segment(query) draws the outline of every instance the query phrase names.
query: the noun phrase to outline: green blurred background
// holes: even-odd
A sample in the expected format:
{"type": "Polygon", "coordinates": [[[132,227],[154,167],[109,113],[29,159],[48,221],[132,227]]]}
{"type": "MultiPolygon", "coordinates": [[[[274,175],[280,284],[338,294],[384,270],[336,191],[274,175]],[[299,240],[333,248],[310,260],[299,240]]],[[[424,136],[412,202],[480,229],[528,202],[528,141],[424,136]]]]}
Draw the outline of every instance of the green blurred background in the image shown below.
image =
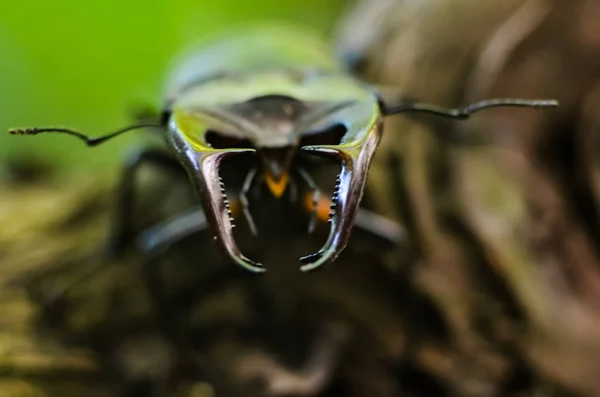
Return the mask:
{"type": "Polygon", "coordinates": [[[0,161],[26,156],[51,161],[67,169],[100,171],[116,166],[127,146],[132,144],[133,134],[92,149],[86,148],[81,141],[62,135],[27,137],[10,136],[6,132],[9,127],[62,126],[78,129],[93,136],[113,130],[128,122],[132,106],[143,104],[158,105],[164,77],[176,56],[188,46],[210,34],[249,23],[280,21],[307,24],[328,35],[345,2],[341,0],[311,0],[291,1],[263,0],[256,2],[241,0],[201,1],[195,0],[111,0],[83,2],[74,0],[0,1],[0,161]]]}

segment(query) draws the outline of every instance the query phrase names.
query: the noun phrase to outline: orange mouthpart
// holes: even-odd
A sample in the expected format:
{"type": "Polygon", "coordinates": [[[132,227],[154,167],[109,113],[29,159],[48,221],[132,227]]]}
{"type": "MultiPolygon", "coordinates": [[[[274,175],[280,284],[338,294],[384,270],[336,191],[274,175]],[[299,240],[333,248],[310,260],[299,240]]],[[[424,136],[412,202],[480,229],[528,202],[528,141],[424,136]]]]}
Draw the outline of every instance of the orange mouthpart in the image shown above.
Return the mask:
{"type": "Polygon", "coordinates": [[[276,198],[278,198],[282,196],[288,184],[289,180],[289,174],[286,172],[277,180],[274,179],[271,174],[267,173],[265,177],[266,183],[269,189],[276,198]]]}
{"type": "MultiPolygon", "coordinates": [[[[317,208],[316,210],[317,214],[317,218],[323,222],[327,222],[329,220],[331,209],[331,200],[325,197],[321,196],[317,204],[317,208]]],[[[315,206],[313,200],[313,192],[307,192],[304,197],[304,204],[309,213],[313,213],[315,210],[315,206]]]]}

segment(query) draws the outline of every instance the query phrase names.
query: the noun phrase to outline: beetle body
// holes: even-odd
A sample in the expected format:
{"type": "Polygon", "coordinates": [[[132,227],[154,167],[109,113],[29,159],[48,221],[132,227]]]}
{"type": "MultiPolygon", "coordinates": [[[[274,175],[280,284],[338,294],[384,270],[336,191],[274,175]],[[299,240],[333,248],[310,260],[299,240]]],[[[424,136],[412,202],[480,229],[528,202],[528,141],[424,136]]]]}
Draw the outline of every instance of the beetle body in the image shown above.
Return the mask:
{"type": "Polygon", "coordinates": [[[270,28],[228,38],[193,55],[177,69],[167,92],[168,138],[180,161],[186,168],[199,194],[217,243],[243,267],[259,271],[260,265],[245,257],[238,249],[233,236],[233,219],[219,172],[220,165],[225,159],[237,154],[252,153],[257,157],[257,165],[273,195],[282,196],[294,167],[294,157],[301,151],[333,157],[342,165],[331,201],[331,233],[324,247],[316,254],[303,259],[307,264],[304,269],[333,260],[346,245],[363,191],[370,162],[381,137],[382,119],[377,96],[371,88],[351,75],[325,50],[326,46],[305,33],[295,32],[296,53],[290,50],[290,30],[285,34],[278,34],[270,28]],[[345,133],[332,141],[327,131],[340,126],[345,133]],[[216,134],[218,142],[211,142],[210,134],[216,134]]]}

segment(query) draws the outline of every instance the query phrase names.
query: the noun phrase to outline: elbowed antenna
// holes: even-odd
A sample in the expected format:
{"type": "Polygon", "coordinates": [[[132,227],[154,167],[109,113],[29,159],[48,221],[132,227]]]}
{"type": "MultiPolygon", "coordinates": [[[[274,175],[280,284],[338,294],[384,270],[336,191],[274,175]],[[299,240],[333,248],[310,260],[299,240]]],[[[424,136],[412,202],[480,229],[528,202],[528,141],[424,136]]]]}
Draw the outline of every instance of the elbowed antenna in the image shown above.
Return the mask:
{"type": "Polygon", "coordinates": [[[400,104],[393,106],[389,106],[381,101],[381,108],[384,116],[389,116],[407,112],[422,112],[455,119],[465,119],[469,118],[471,114],[484,109],[496,107],[518,107],[541,108],[552,108],[560,106],[557,100],[536,99],[530,100],[524,99],[502,98],[497,98],[479,101],[463,108],[451,109],[429,104],[416,102],[400,104]]]}
{"type": "Polygon", "coordinates": [[[131,125],[123,128],[111,133],[95,138],[91,138],[82,133],[70,129],[62,128],[37,128],[15,129],[10,129],[9,133],[13,135],[37,135],[43,133],[64,133],[78,138],[84,141],[86,145],[91,147],[99,145],[117,136],[129,131],[145,128],[154,127],[161,127],[165,124],[157,123],[145,123],[141,124],[131,125]]]}

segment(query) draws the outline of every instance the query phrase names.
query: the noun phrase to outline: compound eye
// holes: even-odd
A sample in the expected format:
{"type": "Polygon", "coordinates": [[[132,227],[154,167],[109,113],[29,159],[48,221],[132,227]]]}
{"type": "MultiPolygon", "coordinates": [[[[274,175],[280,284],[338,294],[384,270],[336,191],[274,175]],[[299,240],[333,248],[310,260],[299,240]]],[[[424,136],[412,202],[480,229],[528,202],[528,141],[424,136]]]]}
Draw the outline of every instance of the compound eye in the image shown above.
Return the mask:
{"type": "Polygon", "coordinates": [[[205,134],[205,141],[207,145],[215,149],[244,149],[253,147],[252,143],[249,139],[230,136],[218,131],[209,129],[205,134]]]}

